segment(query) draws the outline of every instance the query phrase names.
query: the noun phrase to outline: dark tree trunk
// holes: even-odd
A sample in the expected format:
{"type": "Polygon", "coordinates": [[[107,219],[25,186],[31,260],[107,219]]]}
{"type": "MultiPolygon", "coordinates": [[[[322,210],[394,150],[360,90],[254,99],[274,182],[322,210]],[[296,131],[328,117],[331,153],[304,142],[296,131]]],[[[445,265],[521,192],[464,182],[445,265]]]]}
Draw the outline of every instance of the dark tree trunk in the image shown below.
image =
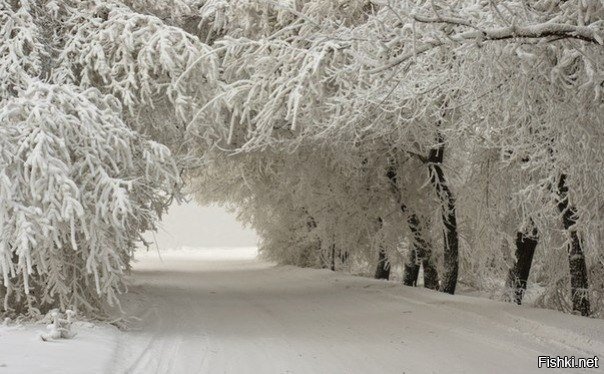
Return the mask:
{"type": "Polygon", "coordinates": [[[330,270],[335,271],[336,269],[335,262],[336,252],[336,248],[335,244],[332,244],[330,248],[331,250],[331,259],[330,257],[331,262],[330,266],[330,270]]]}
{"type": "Polygon", "coordinates": [[[431,150],[427,161],[429,166],[431,181],[436,190],[438,196],[441,201],[442,211],[442,218],[444,225],[444,271],[440,290],[447,293],[454,294],[457,281],[459,268],[458,251],[459,242],[457,228],[455,200],[454,196],[447,183],[442,166],[444,154],[444,145],[440,136],[438,140],[442,143],[438,147],[431,150]]]}
{"type": "Polygon", "coordinates": [[[527,234],[523,232],[517,232],[516,243],[516,249],[515,253],[516,257],[516,262],[513,268],[510,269],[507,282],[509,288],[513,290],[513,301],[520,306],[527,287],[527,283],[535,250],[538,243],[538,229],[534,226],[531,234],[527,234]]]}
{"type": "MultiPolygon", "coordinates": [[[[416,286],[418,281],[420,266],[423,266],[424,274],[424,287],[435,290],[439,289],[439,283],[438,272],[432,259],[432,252],[430,244],[426,241],[422,233],[419,220],[415,214],[411,214],[408,220],[409,227],[413,235],[413,247],[409,254],[409,258],[404,268],[403,284],[410,286],[416,286]]],[[[401,208],[404,212],[407,208],[402,206],[401,208]]]]}
{"type": "Polygon", "coordinates": [[[568,195],[568,187],[566,184],[566,175],[562,174],[560,178],[558,186],[558,196],[559,194],[558,208],[562,215],[564,229],[568,231],[570,236],[569,255],[569,263],[571,283],[571,296],[573,307],[573,311],[579,313],[583,316],[590,316],[590,305],[588,291],[589,286],[588,282],[587,269],[582,246],[582,241],[574,227],[577,219],[577,213],[575,207],[569,204],[568,195]]]}
{"type": "Polygon", "coordinates": [[[388,280],[390,276],[390,264],[388,260],[387,256],[383,248],[380,248],[378,255],[378,261],[375,274],[375,278],[378,279],[384,279],[388,280]]]}
{"type": "MultiPolygon", "coordinates": [[[[432,260],[432,249],[430,244],[425,238],[423,234],[419,218],[414,214],[410,214],[407,223],[413,236],[412,250],[409,253],[409,257],[404,266],[403,284],[409,286],[417,286],[420,267],[422,264],[424,268],[424,287],[435,290],[439,288],[439,281],[438,272],[432,260]]],[[[397,186],[397,175],[393,165],[389,166],[387,174],[402,212],[407,214],[407,208],[400,200],[400,192],[397,186]]]]}
{"type": "Polygon", "coordinates": [[[416,248],[412,248],[409,252],[409,256],[406,263],[404,265],[403,284],[407,286],[413,286],[413,287],[417,286],[420,268],[420,263],[418,259],[416,248]]]}
{"type": "MultiPolygon", "coordinates": [[[[389,279],[390,275],[390,264],[386,252],[382,246],[380,245],[378,253],[378,262],[376,267],[376,271],[374,277],[377,279],[389,279]]],[[[381,229],[383,226],[383,222],[381,217],[378,217],[378,223],[381,229]]]]}
{"type": "Polygon", "coordinates": [[[439,290],[439,281],[438,272],[434,263],[431,257],[431,251],[430,253],[426,253],[426,257],[422,258],[422,263],[424,271],[424,287],[430,289],[435,290],[439,290]]]}
{"type": "Polygon", "coordinates": [[[348,261],[349,255],[348,251],[340,251],[338,256],[342,265],[346,265],[348,261]]]}

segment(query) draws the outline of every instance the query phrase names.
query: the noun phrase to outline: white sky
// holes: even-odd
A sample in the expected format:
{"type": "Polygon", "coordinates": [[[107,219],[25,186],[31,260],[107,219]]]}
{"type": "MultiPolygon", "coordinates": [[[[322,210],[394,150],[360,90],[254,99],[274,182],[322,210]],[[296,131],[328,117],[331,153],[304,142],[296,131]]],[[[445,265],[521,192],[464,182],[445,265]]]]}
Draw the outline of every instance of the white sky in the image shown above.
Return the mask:
{"type": "MultiPolygon", "coordinates": [[[[256,246],[258,238],[255,232],[248,228],[244,228],[236,219],[234,215],[228,212],[223,208],[214,206],[203,207],[193,202],[180,205],[174,205],[163,218],[155,237],[159,249],[176,249],[182,247],[219,247],[256,246]]],[[[154,241],[153,233],[146,233],[145,239],[154,241]]]]}

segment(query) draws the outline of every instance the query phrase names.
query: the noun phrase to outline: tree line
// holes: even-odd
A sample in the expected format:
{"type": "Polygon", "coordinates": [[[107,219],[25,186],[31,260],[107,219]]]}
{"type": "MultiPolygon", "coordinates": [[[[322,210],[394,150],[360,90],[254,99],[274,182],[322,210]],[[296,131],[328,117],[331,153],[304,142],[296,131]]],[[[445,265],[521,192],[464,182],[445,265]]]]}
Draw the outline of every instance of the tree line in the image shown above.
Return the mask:
{"type": "Polygon", "coordinates": [[[529,288],[538,305],[584,315],[601,316],[604,297],[603,190],[604,53],[601,3],[552,1],[529,3],[519,1],[479,2],[336,1],[316,0],[283,2],[239,0],[0,1],[2,46],[0,56],[0,209],[2,294],[5,312],[36,314],[56,305],[100,313],[125,289],[124,277],[141,232],[153,228],[172,201],[190,193],[200,202],[218,202],[231,208],[261,235],[261,254],[279,263],[357,272],[386,279],[397,270],[405,285],[425,287],[453,294],[460,284],[520,304],[529,288]]]}

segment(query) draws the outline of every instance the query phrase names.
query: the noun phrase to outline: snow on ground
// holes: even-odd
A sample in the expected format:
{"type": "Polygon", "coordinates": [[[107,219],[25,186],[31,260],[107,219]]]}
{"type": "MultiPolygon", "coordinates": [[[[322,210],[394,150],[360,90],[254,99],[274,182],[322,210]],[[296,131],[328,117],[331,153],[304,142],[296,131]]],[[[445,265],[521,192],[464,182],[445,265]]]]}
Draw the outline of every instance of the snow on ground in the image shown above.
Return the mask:
{"type": "MultiPolygon", "coordinates": [[[[447,295],[422,289],[404,287],[399,284],[317,270],[281,267],[256,260],[254,248],[239,249],[166,251],[161,253],[162,260],[153,252],[140,255],[131,279],[134,285],[124,299],[124,309],[141,319],[129,332],[120,332],[110,327],[77,327],[78,335],[75,339],[44,343],[37,336],[38,327],[0,328],[0,373],[379,373],[535,373],[545,369],[537,370],[537,355],[568,355],[604,358],[604,322],[550,311],[524,307],[471,297],[447,295]]],[[[586,369],[578,372],[597,373],[604,369],[586,369]]]]}
{"type": "Polygon", "coordinates": [[[0,374],[35,374],[39,373],[50,374],[62,374],[107,373],[108,364],[115,352],[115,348],[118,341],[119,330],[113,326],[80,322],[75,322],[72,330],[78,334],[72,339],[64,340],[41,341],[40,334],[48,332],[45,324],[37,324],[0,326],[0,374]]]}

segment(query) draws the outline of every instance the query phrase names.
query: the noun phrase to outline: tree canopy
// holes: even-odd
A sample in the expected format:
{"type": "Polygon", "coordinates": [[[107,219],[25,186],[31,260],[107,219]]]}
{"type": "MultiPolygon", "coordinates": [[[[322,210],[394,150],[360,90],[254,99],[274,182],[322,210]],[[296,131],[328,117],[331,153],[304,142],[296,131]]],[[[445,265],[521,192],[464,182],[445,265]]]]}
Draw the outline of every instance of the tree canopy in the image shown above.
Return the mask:
{"type": "Polygon", "coordinates": [[[521,302],[530,275],[518,268],[527,264],[542,306],[602,317],[604,298],[603,200],[604,166],[604,3],[600,1],[446,1],[222,0],[84,0],[0,0],[0,269],[4,312],[35,314],[56,306],[100,312],[124,290],[124,276],[140,233],[153,228],[172,200],[188,193],[201,201],[228,205],[261,235],[261,252],[275,262],[373,274],[376,265],[405,270],[405,284],[416,285],[420,266],[424,268],[425,285],[453,294],[458,283],[521,302]]]}

